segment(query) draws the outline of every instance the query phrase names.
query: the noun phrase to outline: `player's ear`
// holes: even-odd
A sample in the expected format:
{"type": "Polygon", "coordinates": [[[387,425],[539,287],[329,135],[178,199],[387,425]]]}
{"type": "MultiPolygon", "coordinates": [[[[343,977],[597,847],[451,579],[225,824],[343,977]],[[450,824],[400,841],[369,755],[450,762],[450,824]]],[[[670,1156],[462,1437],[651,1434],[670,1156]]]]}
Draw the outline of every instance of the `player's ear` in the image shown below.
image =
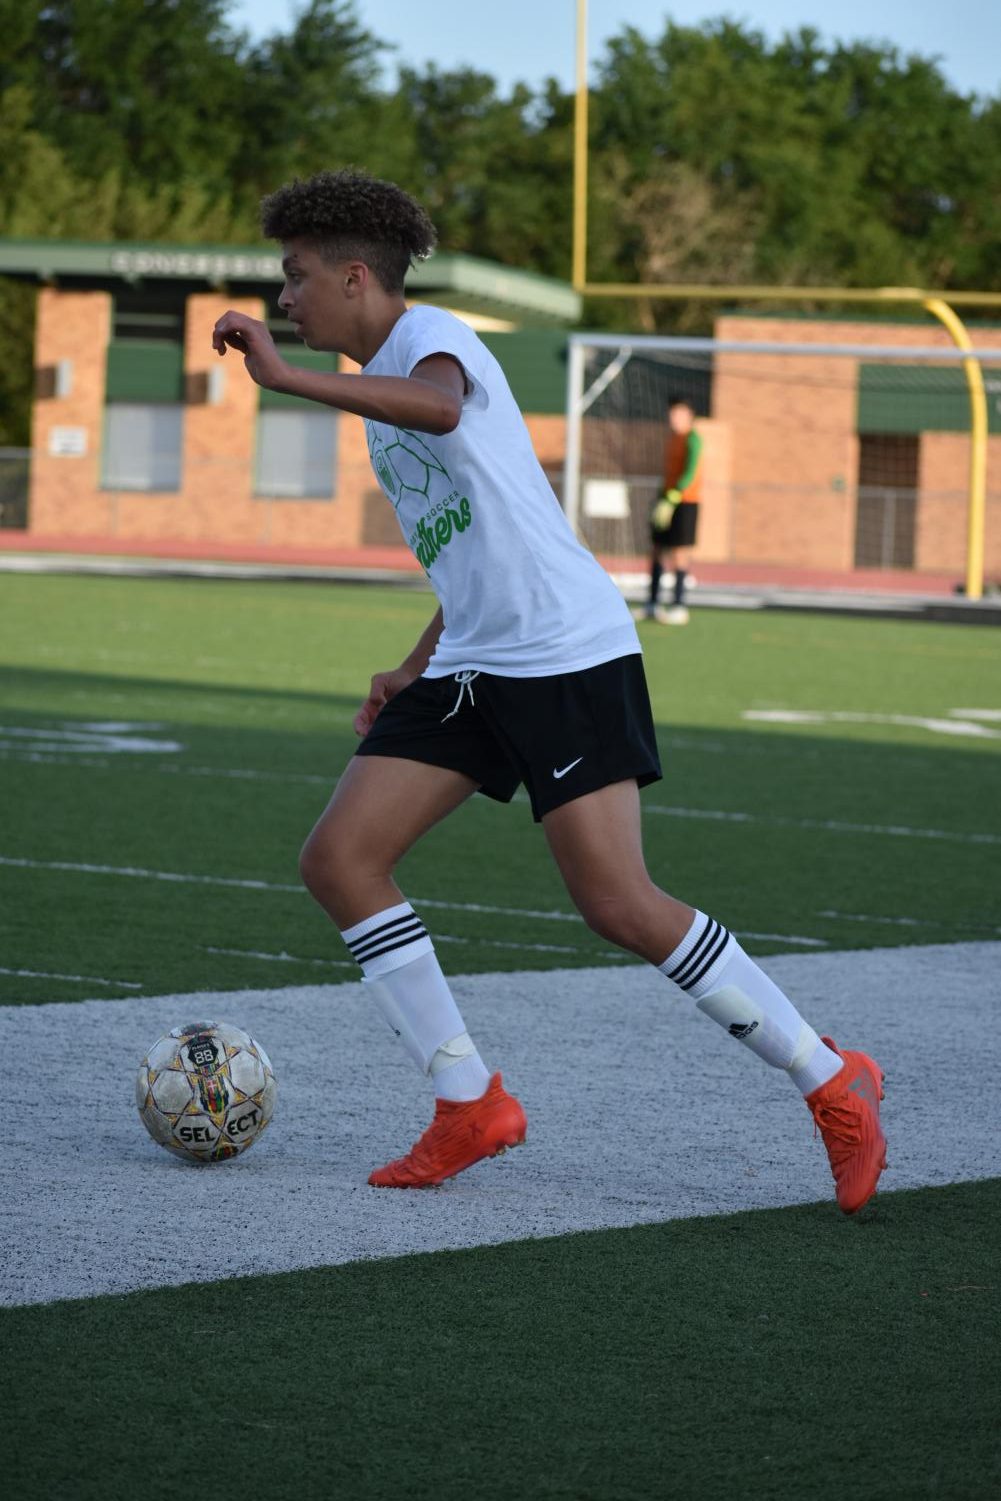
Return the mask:
{"type": "Polygon", "coordinates": [[[343,284],[346,297],[356,297],[367,289],[371,279],[371,273],[369,267],[362,261],[350,261],[343,266],[343,284]]]}

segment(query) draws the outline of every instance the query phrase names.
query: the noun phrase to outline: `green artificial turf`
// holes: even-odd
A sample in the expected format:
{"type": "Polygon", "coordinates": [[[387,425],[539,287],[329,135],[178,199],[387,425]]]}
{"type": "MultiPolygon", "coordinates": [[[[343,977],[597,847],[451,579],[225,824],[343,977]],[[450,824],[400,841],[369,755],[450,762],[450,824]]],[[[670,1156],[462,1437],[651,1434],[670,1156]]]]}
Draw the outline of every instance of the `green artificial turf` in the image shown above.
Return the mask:
{"type": "Polygon", "coordinates": [[[831,1205],[764,1211],[55,1305],[9,1310],[0,1317],[4,1351],[6,1489],[23,1500],[116,1501],[134,1496],[202,1493],[385,1501],[576,1497],[580,1501],[643,1501],[655,1497],[704,1498],[981,1498],[1001,1487],[997,1402],[1000,1339],[1001,1180],[881,1196],[858,1220],[845,1220],[831,1205]]]}
{"type": "MultiPolygon", "coordinates": [[[[309,983],[325,960],[346,960],[335,933],[298,887],[297,852],[356,742],[350,724],[373,671],[399,661],[432,613],[433,600],[424,592],[333,585],[10,576],[0,579],[0,741],[5,797],[0,856],[32,863],[0,866],[5,945],[0,1003],[309,983]],[[150,726],[141,735],[181,745],[176,753],[70,753],[59,740],[32,741],[23,734],[121,722],[150,726]]],[[[666,776],[644,793],[649,867],[662,886],[721,917],[736,932],[778,936],[745,941],[754,953],[782,950],[797,936],[834,948],[995,937],[1001,928],[995,873],[1001,836],[998,738],[956,738],[907,723],[778,725],[746,720],[744,711],[783,708],[946,718],[955,707],[998,707],[1001,634],[982,628],[701,610],[686,631],[643,630],[647,665],[666,776]]],[[[423,912],[453,973],[612,962],[616,954],[581,926],[524,914],[571,909],[524,801],[508,809],[476,797],[405,860],[400,880],[410,898],[447,904],[423,912]],[[503,911],[469,912],[469,902],[503,911]]],[[[328,980],[353,978],[350,968],[330,968],[328,980]]]]}
{"type": "MultiPolygon", "coordinates": [[[[0,1475],[18,1501],[91,1501],[181,1492],[300,1498],[582,1498],[981,1498],[1001,1488],[996,1422],[1001,1183],[885,1194],[855,1222],[825,1204],[0,1312],[0,1475]]],[[[422,591],[297,584],[0,576],[0,858],[0,898],[0,1004],[308,984],[357,978],[334,931],[297,885],[297,851],[355,743],[350,722],[373,672],[400,660],[433,612],[422,591]],[[180,750],[70,752],[57,736],[125,723],[180,750]]],[[[724,919],[755,953],[830,949],[998,938],[1001,806],[997,733],[961,738],[913,722],[963,708],[1001,709],[1001,634],[984,628],[695,609],[686,631],[642,630],[666,779],[644,793],[649,867],[663,885],[724,919]],[[841,711],[880,720],[781,725],[746,719],[746,710],[841,711]]],[[[424,910],[447,970],[467,972],[628,962],[579,924],[543,916],[571,909],[524,801],[505,809],[478,797],[407,857],[400,882],[424,910]]]]}

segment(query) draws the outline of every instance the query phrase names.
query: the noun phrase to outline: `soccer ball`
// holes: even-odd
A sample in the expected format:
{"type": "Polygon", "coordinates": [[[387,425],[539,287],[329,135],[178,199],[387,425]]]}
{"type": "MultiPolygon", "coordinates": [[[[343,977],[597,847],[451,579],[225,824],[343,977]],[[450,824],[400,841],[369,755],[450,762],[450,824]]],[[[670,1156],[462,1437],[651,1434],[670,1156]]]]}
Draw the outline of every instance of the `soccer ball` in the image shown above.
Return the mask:
{"type": "Polygon", "coordinates": [[[268,1124],[275,1108],[277,1086],[271,1063],[263,1048],[245,1031],[229,1023],[195,1022],[175,1028],[151,1047],[138,1069],[135,1094],[141,1120],[155,1141],[177,1155],[193,1161],[213,1161],[232,1157],[248,1149],[268,1124]]]}

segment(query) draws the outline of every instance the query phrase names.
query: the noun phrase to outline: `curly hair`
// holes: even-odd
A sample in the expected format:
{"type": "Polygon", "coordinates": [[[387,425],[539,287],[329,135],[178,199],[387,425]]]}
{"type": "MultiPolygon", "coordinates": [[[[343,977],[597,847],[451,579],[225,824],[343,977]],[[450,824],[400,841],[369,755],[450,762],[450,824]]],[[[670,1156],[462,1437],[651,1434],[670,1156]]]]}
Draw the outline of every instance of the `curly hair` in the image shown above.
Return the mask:
{"type": "Polygon", "coordinates": [[[402,293],[406,273],[415,262],[426,258],[434,249],[437,237],[434,226],[423,208],[399,187],[349,167],[336,171],[322,171],[303,181],[296,179],[263,199],[260,211],[264,236],[281,241],[300,239],[313,243],[325,260],[333,262],[356,258],[367,263],[387,293],[402,293]]]}

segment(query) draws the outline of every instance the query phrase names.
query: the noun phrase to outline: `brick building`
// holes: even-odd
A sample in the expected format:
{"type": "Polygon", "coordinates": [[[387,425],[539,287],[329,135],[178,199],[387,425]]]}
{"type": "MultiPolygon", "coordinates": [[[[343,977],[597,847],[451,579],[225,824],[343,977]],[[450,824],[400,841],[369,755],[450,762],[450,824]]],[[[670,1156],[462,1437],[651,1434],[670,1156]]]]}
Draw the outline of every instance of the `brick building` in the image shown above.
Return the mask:
{"type": "MultiPolygon", "coordinates": [[[[0,273],[40,281],[35,340],[36,383],[26,515],[17,518],[26,545],[233,556],[260,553],[308,558],[368,544],[400,544],[399,530],[371,474],[361,420],[300,399],[262,390],[247,377],[238,355],[221,362],[211,347],[211,327],[227,307],[267,320],[287,360],[319,370],[338,368],[337,357],[304,349],[275,305],[282,275],[273,249],[0,242],[0,273]]],[[[542,462],[555,470],[562,458],[562,422],[546,409],[555,390],[562,408],[563,326],[579,317],[579,298],[566,284],[464,256],[438,255],[412,272],[407,294],[453,309],[503,356],[516,391],[530,415],[532,435],[542,462]],[[547,396],[536,394],[542,368],[547,396]]]]}
{"type": "MultiPolygon", "coordinates": [[[[305,350],[276,309],[280,268],[274,249],[0,241],[0,273],[39,282],[35,356],[36,388],[26,509],[0,515],[5,544],[42,548],[319,561],[363,547],[399,547],[402,539],[370,471],[361,420],[255,387],[235,355],[221,363],[210,346],[211,327],[227,306],[267,318],[288,359],[319,369],[335,369],[335,357],[305,350]]],[[[699,554],[704,563],[843,571],[876,566],[963,577],[970,411],[962,371],[907,362],[907,347],[951,346],[946,332],[930,318],[906,321],[725,314],[716,322],[716,338],[752,343],[852,344],[899,348],[900,360],[717,352],[704,363],[696,401],[707,454],[699,554]]],[[[566,330],[580,318],[580,299],[566,284],[463,256],[437,255],[411,274],[407,295],[451,308],[475,327],[500,360],[526,417],[537,454],[559,493],[565,449],[566,330]]],[[[618,420],[622,473],[635,479],[631,526],[589,538],[599,552],[641,553],[662,428],[662,400],[641,420],[618,420]]],[[[1001,385],[995,375],[991,387],[986,556],[987,578],[1001,577],[1001,385]]],[[[1001,330],[978,326],[972,336],[982,348],[1001,345],[1001,330]]]]}
{"type": "MultiPolygon", "coordinates": [[[[908,348],[955,349],[948,334],[933,318],[891,320],[749,315],[720,317],[714,327],[717,339],[776,344],[859,345],[900,350],[894,359],[834,355],[720,354],[714,358],[711,415],[726,435],[728,523],[720,540],[724,553],[747,562],[842,570],[879,566],[964,575],[970,446],[970,407],[965,377],[959,364],[937,365],[907,359],[908,348]]],[[[986,370],[989,428],[985,561],[988,576],[1001,577],[1001,372],[986,370]]],[[[974,347],[1001,347],[1001,328],[970,327],[974,347]]]]}

